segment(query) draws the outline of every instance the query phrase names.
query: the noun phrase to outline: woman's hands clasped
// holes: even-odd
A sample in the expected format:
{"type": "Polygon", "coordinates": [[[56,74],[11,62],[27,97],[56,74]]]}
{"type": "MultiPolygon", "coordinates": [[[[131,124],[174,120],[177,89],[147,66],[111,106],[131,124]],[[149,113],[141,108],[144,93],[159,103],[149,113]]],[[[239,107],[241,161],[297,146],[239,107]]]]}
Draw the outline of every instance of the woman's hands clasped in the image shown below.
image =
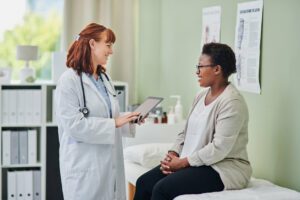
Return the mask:
{"type": "Polygon", "coordinates": [[[116,118],[115,119],[116,128],[118,128],[122,126],[127,123],[131,122],[137,119],[140,113],[138,112],[131,112],[131,113],[120,116],[116,118]]]}
{"type": "Polygon", "coordinates": [[[162,162],[161,160],[161,165],[160,170],[161,170],[163,174],[167,175],[177,171],[186,167],[190,166],[188,161],[187,158],[184,158],[180,159],[177,153],[170,151],[166,156],[162,162]]]}

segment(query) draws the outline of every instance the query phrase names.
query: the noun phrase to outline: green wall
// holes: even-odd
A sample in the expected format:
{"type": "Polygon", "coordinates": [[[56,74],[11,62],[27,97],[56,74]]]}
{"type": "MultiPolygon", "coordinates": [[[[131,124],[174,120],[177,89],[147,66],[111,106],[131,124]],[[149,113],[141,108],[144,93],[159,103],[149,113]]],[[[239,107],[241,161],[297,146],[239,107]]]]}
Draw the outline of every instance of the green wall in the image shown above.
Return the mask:
{"type": "MultiPolygon", "coordinates": [[[[300,19],[299,14],[300,0],[264,0],[261,48],[261,95],[243,92],[250,111],[249,136],[249,143],[248,147],[250,159],[254,169],[254,176],[272,181],[277,184],[300,191],[300,137],[300,93],[298,87],[300,69],[299,65],[300,51],[300,19]]],[[[169,100],[168,95],[177,94],[181,95],[186,116],[195,94],[199,89],[194,67],[197,63],[200,52],[202,15],[202,7],[220,5],[222,10],[221,31],[221,42],[226,43],[233,47],[236,17],[237,3],[246,1],[229,0],[139,0],[139,37],[137,46],[138,54],[136,71],[137,81],[138,101],[142,101],[146,96],[159,95],[166,98],[163,105],[167,109],[170,104],[175,104],[174,100],[169,100]]]]}

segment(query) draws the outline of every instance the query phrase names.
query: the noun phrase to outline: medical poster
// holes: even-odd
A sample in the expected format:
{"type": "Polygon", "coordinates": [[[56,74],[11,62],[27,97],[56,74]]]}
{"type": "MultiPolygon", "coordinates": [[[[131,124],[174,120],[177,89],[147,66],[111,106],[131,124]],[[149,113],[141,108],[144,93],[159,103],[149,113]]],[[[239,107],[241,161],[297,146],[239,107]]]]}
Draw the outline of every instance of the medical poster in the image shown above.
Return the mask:
{"type": "Polygon", "coordinates": [[[247,2],[238,4],[237,15],[236,27],[235,34],[235,48],[236,60],[237,72],[235,75],[235,82],[238,89],[249,92],[260,94],[261,90],[260,88],[259,77],[260,52],[261,30],[262,18],[263,4],[262,0],[247,2]]]}
{"type": "Polygon", "coordinates": [[[219,6],[213,6],[215,7],[211,7],[203,8],[202,15],[202,35],[201,48],[204,44],[208,43],[213,42],[220,42],[220,35],[221,15],[221,7],[219,6]]]}

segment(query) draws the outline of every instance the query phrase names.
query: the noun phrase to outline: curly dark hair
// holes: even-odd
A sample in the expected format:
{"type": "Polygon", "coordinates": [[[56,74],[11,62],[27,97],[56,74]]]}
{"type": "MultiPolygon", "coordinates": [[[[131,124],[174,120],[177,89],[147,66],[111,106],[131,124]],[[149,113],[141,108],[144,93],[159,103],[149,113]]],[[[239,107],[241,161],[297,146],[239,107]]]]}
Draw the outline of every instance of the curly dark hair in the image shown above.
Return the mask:
{"type": "Polygon", "coordinates": [[[228,78],[230,75],[236,72],[236,60],[235,55],[232,49],[228,45],[220,43],[208,43],[204,45],[202,49],[202,54],[204,54],[210,56],[211,60],[211,62],[215,65],[220,65],[222,69],[224,78],[228,78]]]}

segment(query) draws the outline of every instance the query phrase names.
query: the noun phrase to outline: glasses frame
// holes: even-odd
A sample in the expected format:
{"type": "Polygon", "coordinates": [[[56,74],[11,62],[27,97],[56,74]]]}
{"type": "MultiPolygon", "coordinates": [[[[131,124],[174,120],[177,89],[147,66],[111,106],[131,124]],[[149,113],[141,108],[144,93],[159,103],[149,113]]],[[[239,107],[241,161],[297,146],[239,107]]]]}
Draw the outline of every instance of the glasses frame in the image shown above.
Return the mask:
{"type": "Polygon", "coordinates": [[[208,67],[213,67],[217,65],[214,64],[211,64],[207,65],[196,65],[196,68],[197,72],[200,71],[201,68],[208,67]]]}

